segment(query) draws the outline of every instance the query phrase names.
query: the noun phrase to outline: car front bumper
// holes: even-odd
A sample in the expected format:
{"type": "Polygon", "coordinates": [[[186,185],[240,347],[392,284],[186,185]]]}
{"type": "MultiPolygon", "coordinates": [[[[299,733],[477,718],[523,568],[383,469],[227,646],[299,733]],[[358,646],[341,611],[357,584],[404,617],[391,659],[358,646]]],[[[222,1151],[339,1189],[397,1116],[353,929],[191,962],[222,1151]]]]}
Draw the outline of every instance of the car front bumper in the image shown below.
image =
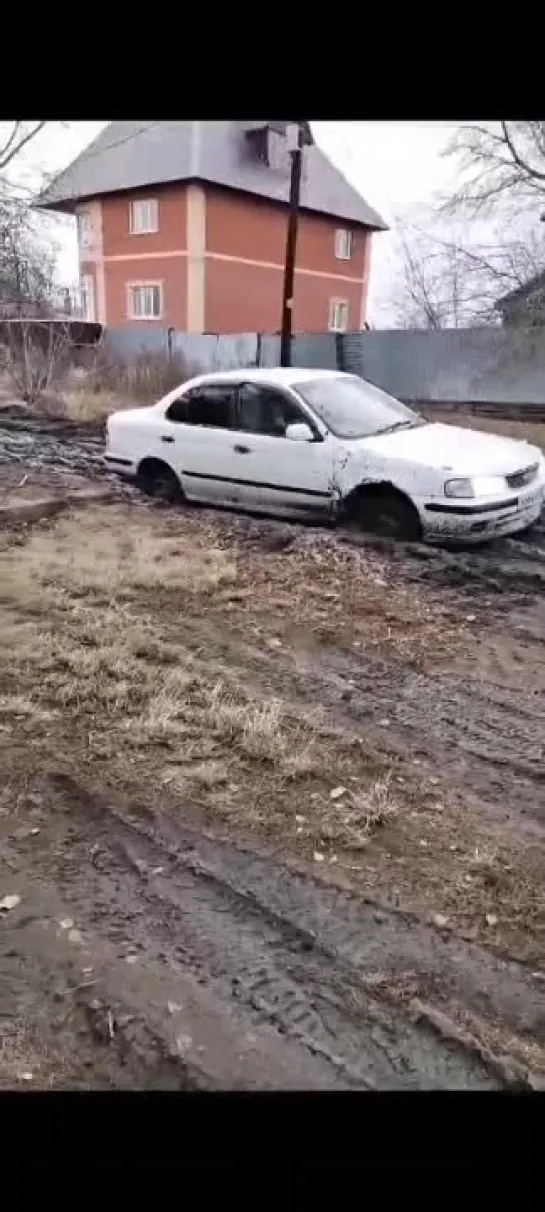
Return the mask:
{"type": "Polygon", "coordinates": [[[480,502],[474,499],[470,501],[447,499],[422,502],[421,515],[425,537],[440,539],[460,539],[477,542],[490,538],[505,536],[524,530],[538,521],[544,506],[545,490],[545,481],[539,480],[521,492],[507,495],[495,501],[480,502]]]}

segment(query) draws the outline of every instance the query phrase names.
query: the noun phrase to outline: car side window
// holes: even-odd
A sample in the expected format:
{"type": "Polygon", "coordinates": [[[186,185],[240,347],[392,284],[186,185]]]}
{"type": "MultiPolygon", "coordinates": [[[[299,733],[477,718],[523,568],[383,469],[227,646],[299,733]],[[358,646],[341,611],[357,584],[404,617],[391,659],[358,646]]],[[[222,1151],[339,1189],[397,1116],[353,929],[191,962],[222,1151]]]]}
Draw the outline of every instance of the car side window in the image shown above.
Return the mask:
{"type": "Polygon", "coordinates": [[[172,402],[166,412],[166,419],[172,422],[179,423],[187,423],[188,408],[186,396],[182,396],[172,402]]]}
{"type": "Polygon", "coordinates": [[[187,407],[186,423],[193,426],[221,429],[233,429],[237,390],[237,385],[218,384],[196,388],[188,393],[185,398],[187,407]]]}
{"type": "Polygon", "coordinates": [[[306,421],[306,418],[296,404],[286,395],[264,384],[245,383],[241,386],[239,396],[238,426],[242,431],[284,438],[288,425],[306,421]]]}

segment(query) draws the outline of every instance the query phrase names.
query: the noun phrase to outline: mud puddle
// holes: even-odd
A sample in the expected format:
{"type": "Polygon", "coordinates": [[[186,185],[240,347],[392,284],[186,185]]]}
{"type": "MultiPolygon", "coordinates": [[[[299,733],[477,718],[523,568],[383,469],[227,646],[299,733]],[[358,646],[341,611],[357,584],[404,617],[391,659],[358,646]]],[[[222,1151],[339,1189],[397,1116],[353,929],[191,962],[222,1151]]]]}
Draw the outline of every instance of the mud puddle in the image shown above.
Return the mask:
{"type": "MultiPolygon", "coordinates": [[[[28,841],[33,879],[52,880],[84,938],[89,931],[133,973],[136,981],[153,966],[167,974],[175,1005],[177,985],[188,975],[224,1005],[246,1035],[265,1027],[325,1068],[331,1083],[360,1088],[497,1088],[526,1082],[524,1064],[495,1053],[481,1037],[479,1026],[493,1012],[511,1032],[543,1039],[542,991],[520,965],[498,961],[477,947],[444,937],[408,916],[298,874],[270,859],[154,818],[94,796],[63,774],[40,783],[41,819],[52,824],[28,841]],[[467,1028],[468,1012],[473,1016],[473,1032],[467,1028]]],[[[24,850],[10,850],[20,868],[25,865],[24,850]]]]}

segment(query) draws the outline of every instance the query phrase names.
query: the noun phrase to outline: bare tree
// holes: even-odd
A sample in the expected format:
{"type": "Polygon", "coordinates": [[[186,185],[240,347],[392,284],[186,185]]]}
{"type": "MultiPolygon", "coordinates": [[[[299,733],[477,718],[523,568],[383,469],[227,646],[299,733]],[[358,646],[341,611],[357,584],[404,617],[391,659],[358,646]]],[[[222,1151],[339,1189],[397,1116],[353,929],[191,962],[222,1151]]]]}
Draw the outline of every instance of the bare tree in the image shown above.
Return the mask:
{"type": "Polygon", "coordinates": [[[468,327],[497,324],[500,317],[496,306],[499,298],[525,284],[538,273],[545,262],[545,237],[542,228],[523,237],[492,243],[471,244],[449,234],[441,234],[429,228],[424,232],[414,229],[400,233],[398,246],[401,264],[401,282],[396,295],[395,304],[399,322],[402,326],[432,329],[468,327]]]}
{"type": "Polygon", "coordinates": [[[28,206],[15,201],[5,199],[0,201],[0,312],[3,316],[47,313],[53,278],[54,258],[52,248],[40,241],[35,225],[32,211],[28,206]]]}
{"type": "Polygon", "coordinates": [[[500,208],[507,212],[533,210],[538,218],[545,201],[545,121],[502,121],[488,125],[471,124],[461,126],[444,153],[457,158],[460,172],[460,184],[444,204],[444,209],[451,211],[462,208],[468,213],[477,214],[500,208]]]}
{"type": "Polygon", "coordinates": [[[28,404],[32,406],[47,392],[67,368],[72,346],[70,324],[57,321],[46,321],[33,318],[9,319],[0,326],[4,345],[0,364],[10,377],[20,397],[28,404]]]}
{"type": "Polygon", "coordinates": [[[421,236],[410,238],[403,234],[399,240],[402,270],[402,283],[397,304],[398,320],[403,327],[436,330],[450,326],[458,326],[458,299],[460,286],[457,259],[452,250],[442,247],[438,249],[426,238],[421,236]]]}
{"type": "Polygon", "coordinates": [[[28,190],[23,187],[23,192],[27,194],[26,200],[19,197],[20,188],[15,186],[9,172],[17,158],[46,126],[46,121],[26,121],[0,122],[0,309],[3,314],[19,314],[31,307],[41,306],[49,293],[52,279],[53,263],[52,249],[46,249],[40,243],[35,215],[29,204],[28,190]]]}

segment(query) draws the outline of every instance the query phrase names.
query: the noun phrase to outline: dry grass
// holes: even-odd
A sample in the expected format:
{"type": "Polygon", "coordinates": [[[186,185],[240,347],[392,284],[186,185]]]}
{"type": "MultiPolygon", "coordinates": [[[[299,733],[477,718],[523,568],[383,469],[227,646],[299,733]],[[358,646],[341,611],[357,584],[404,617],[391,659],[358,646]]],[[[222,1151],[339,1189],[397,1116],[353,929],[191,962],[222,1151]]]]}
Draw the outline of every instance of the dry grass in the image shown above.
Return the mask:
{"type": "Polygon", "coordinates": [[[385,777],[376,780],[363,788],[348,792],[343,796],[336,815],[322,826],[322,838],[327,840],[331,845],[339,844],[345,849],[355,852],[367,848],[370,838],[385,824],[393,821],[398,814],[399,808],[392,785],[392,776],[389,772],[385,777]]]}
{"type": "Polygon", "coordinates": [[[112,391],[118,396],[149,404],[154,403],[168,392],[181,385],[194,375],[199,373],[201,368],[189,364],[183,356],[174,352],[170,358],[166,349],[155,352],[141,351],[127,361],[120,358],[109,348],[107,340],[99,349],[97,359],[90,373],[88,381],[90,387],[96,391],[112,391]]]}
{"type": "Polygon", "coordinates": [[[40,605],[44,590],[53,591],[57,604],[74,596],[90,594],[113,600],[130,600],[138,590],[176,595],[181,610],[185,599],[206,595],[236,581],[237,571],[233,558],[215,545],[199,547],[184,534],[163,535],[131,522],[120,511],[93,509],[87,512],[83,520],[75,514],[64,516],[52,530],[35,530],[23,550],[14,548],[4,554],[0,600],[25,603],[27,609],[34,604],[40,605]]]}
{"type": "Polygon", "coordinates": [[[93,391],[88,388],[83,387],[79,390],[69,391],[59,395],[56,404],[56,414],[81,424],[86,424],[103,421],[112,413],[126,407],[134,407],[134,402],[127,399],[112,391],[105,390],[93,391]]]}
{"type": "Polygon", "coordinates": [[[70,515],[48,530],[35,530],[27,544],[4,551],[0,595],[2,640],[0,718],[7,733],[21,720],[24,727],[64,719],[76,730],[84,728],[91,751],[153,766],[154,755],[167,748],[178,756],[177,778],[204,786],[223,780],[226,765],[248,764],[259,782],[265,767],[278,782],[304,777],[313,769],[312,725],[292,721],[280,700],[261,703],[229,677],[219,677],[213,665],[187,651],[181,643],[166,641],[157,615],[162,606],[181,612],[198,609],[212,594],[237,582],[237,564],[230,555],[215,546],[197,545],[183,535],[163,534],[120,518],[115,510],[88,511],[83,535],[81,518],[70,515]],[[148,609],[132,613],[145,602],[148,609]]]}

